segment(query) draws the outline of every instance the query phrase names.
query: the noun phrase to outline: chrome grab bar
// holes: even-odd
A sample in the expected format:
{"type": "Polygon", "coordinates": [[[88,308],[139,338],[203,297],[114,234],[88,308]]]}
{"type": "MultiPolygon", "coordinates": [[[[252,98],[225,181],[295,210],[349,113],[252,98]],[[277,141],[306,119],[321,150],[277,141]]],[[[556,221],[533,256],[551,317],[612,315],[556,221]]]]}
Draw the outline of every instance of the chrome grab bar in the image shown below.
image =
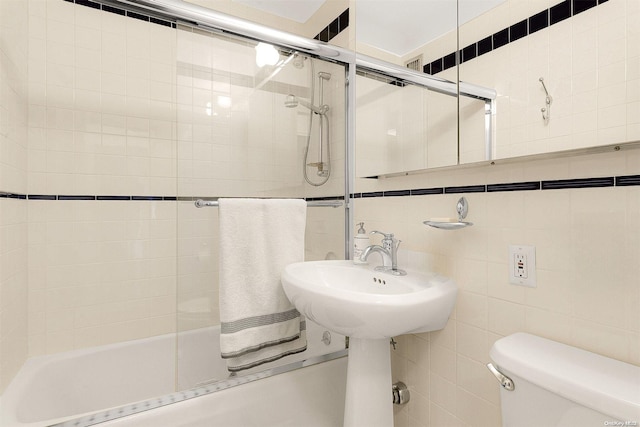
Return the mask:
{"type": "MultiPolygon", "coordinates": [[[[307,207],[331,207],[335,208],[344,206],[342,200],[319,200],[317,201],[307,201],[307,207]]],[[[218,201],[214,200],[206,201],[202,199],[197,199],[194,204],[197,208],[210,207],[218,207],[219,205],[218,201]]]]}

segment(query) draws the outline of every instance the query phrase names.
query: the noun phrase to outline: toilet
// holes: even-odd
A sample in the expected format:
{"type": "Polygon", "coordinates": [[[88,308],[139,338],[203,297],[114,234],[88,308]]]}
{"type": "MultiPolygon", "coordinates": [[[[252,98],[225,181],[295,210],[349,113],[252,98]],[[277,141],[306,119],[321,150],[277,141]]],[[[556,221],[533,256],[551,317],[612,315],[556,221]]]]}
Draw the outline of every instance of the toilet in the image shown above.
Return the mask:
{"type": "Polygon", "coordinates": [[[489,353],[493,362],[486,365],[501,383],[500,395],[503,427],[589,426],[600,427],[609,426],[640,426],[640,367],[526,333],[517,333],[497,340],[489,353]]]}

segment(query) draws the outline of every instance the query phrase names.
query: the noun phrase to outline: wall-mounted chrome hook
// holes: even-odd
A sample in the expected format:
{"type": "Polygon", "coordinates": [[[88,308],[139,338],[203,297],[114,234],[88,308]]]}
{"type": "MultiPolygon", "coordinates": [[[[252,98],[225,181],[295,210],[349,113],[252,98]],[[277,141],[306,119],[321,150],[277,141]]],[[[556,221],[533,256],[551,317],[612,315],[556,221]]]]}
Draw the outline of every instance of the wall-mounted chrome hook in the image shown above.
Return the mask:
{"type": "Polygon", "coordinates": [[[546,102],[547,104],[551,104],[552,100],[552,98],[548,91],[544,82],[544,78],[540,76],[539,80],[541,83],[546,94],[546,102]]]}
{"type": "Polygon", "coordinates": [[[546,107],[541,108],[542,117],[546,124],[548,122],[550,118],[550,106],[553,100],[552,96],[549,93],[544,82],[544,81],[543,77],[539,77],[539,82],[541,83],[546,95],[545,101],[546,107]]]}

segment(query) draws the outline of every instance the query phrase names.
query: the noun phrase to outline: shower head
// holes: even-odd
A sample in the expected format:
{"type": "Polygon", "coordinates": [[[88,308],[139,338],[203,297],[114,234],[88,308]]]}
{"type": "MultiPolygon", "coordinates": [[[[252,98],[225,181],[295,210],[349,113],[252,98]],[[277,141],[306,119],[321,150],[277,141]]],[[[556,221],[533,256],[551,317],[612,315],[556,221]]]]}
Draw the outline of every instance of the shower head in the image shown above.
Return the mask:
{"type": "Polygon", "coordinates": [[[286,98],[284,103],[286,108],[294,108],[301,105],[309,109],[315,113],[321,115],[325,115],[329,110],[329,106],[325,104],[319,107],[317,107],[304,100],[297,98],[294,94],[289,94],[286,98]]]}
{"type": "Polygon", "coordinates": [[[286,108],[294,108],[298,106],[298,101],[295,95],[289,94],[291,95],[287,95],[287,96],[284,103],[286,108]]]}
{"type": "Polygon", "coordinates": [[[304,61],[306,58],[296,53],[297,54],[294,54],[293,62],[293,66],[298,69],[300,69],[304,68],[304,61]]]}

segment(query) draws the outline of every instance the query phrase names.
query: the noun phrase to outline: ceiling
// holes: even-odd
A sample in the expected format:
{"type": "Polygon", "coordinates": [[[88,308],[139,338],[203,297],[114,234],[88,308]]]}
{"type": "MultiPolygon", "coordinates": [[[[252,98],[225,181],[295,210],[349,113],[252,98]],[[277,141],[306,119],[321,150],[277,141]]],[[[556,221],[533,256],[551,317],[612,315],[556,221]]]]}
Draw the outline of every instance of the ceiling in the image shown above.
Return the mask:
{"type": "Polygon", "coordinates": [[[235,3],[242,4],[251,7],[300,23],[304,23],[324,4],[326,0],[231,0],[235,3]]]}
{"type": "Polygon", "coordinates": [[[458,6],[460,10],[459,23],[463,24],[504,2],[504,0],[356,0],[356,39],[358,43],[364,43],[400,57],[405,55],[449,32],[455,30],[458,24],[458,6]]]}
{"type": "MultiPolygon", "coordinates": [[[[501,0],[355,0],[355,25],[357,42],[369,45],[397,56],[401,57],[446,33],[455,29],[458,24],[457,11],[460,7],[460,25],[484,13],[505,1],[501,0]]],[[[256,8],[269,13],[301,23],[305,22],[328,0],[232,0],[233,2],[256,8]]],[[[353,26],[353,10],[351,17],[353,26]]]]}

